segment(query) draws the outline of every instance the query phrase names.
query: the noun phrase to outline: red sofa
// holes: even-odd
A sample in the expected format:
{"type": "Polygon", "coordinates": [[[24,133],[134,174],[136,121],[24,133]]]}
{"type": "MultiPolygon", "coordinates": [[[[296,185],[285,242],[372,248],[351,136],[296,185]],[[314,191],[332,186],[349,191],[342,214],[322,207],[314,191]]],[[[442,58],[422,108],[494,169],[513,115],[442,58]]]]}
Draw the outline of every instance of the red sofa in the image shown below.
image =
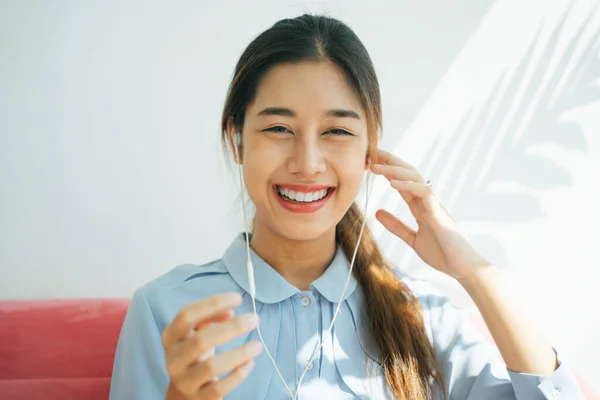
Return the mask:
{"type": "MultiPolygon", "coordinates": [[[[0,301],[0,400],[108,400],[114,353],[121,326],[129,303],[128,299],[86,299],[82,300],[56,300],[0,301]]],[[[580,384],[588,400],[600,400],[600,396],[592,391],[581,379],[580,384]]],[[[474,321],[485,333],[486,329],[483,322],[474,317],[474,321]]]]}
{"type": "Polygon", "coordinates": [[[108,396],[115,348],[129,301],[125,299],[87,299],[83,300],[56,300],[0,301],[0,400],[107,400],[108,396]]]}

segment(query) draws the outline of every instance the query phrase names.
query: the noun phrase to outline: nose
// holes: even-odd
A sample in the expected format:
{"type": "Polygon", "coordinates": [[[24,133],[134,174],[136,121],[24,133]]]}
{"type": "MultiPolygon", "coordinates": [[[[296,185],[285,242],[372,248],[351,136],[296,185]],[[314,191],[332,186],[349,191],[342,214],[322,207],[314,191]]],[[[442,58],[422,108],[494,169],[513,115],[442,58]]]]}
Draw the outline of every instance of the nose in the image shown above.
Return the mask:
{"type": "Polygon", "coordinates": [[[325,158],[321,150],[317,135],[306,135],[298,137],[294,144],[293,154],[290,158],[288,166],[291,173],[298,174],[308,178],[312,177],[317,174],[326,170],[326,163],[325,158]]]}

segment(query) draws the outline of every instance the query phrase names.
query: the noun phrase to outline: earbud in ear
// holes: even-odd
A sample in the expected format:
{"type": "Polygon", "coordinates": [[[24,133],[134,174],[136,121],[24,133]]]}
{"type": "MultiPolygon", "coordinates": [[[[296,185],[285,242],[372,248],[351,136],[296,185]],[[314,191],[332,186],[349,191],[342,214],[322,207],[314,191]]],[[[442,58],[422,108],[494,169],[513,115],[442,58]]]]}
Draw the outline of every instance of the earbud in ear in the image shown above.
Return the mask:
{"type": "Polygon", "coordinates": [[[241,161],[241,132],[236,132],[233,136],[233,149],[236,160],[239,164],[241,161]]]}

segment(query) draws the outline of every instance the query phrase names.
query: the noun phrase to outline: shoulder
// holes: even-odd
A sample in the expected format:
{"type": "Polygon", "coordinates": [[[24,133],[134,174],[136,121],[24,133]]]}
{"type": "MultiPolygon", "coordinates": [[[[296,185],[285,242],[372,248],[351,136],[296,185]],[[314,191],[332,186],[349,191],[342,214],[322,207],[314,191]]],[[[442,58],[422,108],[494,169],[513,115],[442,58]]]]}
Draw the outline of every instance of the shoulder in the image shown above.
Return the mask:
{"type": "Polygon", "coordinates": [[[429,282],[425,280],[414,278],[397,270],[395,270],[397,276],[408,288],[420,306],[426,330],[430,338],[434,343],[447,342],[455,334],[458,327],[463,326],[469,320],[468,313],[452,304],[449,297],[441,291],[436,288],[429,282]]]}
{"type": "Polygon", "coordinates": [[[237,292],[243,294],[243,290],[239,287],[231,277],[223,261],[219,259],[205,264],[183,264],[175,267],[166,273],[147,283],[136,290],[131,301],[129,312],[143,314],[148,318],[152,318],[161,331],[169,324],[182,307],[197,301],[223,292],[237,292]]]}
{"type": "Polygon", "coordinates": [[[426,281],[413,278],[397,271],[398,276],[409,288],[420,305],[424,324],[435,351],[440,360],[447,360],[450,353],[461,354],[464,349],[465,355],[468,350],[476,349],[483,356],[495,358],[496,354],[496,348],[488,346],[482,333],[473,322],[472,313],[468,310],[456,306],[451,302],[449,297],[426,281]]]}
{"type": "Polygon", "coordinates": [[[439,290],[434,287],[431,283],[425,280],[412,277],[394,268],[394,271],[402,283],[404,283],[423,309],[427,310],[444,305],[449,302],[449,297],[444,294],[439,290]]]}

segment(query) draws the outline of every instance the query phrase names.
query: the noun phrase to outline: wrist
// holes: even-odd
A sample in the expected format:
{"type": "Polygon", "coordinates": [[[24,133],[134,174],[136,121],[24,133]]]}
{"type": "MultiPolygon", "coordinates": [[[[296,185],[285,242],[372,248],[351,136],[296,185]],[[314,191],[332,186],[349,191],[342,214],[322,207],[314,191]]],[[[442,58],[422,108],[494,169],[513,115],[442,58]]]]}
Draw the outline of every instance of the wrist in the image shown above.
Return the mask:
{"type": "Polygon", "coordinates": [[[491,279],[494,280],[496,279],[499,272],[498,271],[497,267],[489,263],[484,263],[477,266],[478,267],[471,268],[469,273],[457,278],[456,279],[467,292],[470,293],[474,290],[483,286],[487,282],[491,279]]]}

